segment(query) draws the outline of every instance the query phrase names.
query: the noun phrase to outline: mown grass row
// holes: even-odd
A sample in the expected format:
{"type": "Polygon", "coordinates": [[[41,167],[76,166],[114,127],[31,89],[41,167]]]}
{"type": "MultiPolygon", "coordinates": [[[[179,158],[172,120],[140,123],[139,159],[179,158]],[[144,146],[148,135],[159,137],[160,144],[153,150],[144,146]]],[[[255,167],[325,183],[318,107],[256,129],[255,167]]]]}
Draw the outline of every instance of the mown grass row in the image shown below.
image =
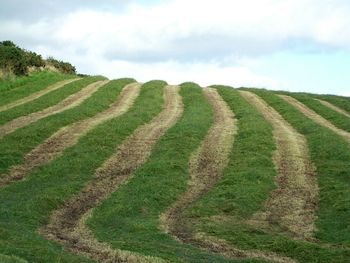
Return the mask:
{"type": "MultiPolygon", "coordinates": [[[[229,165],[225,171],[221,180],[215,188],[192,207],[188,212],[188,218],[195,222],[194,231],[199,231],[224,239],[234,246],[247,250],[254,249],[266,251],[272,251],[282,255],[294,258],[302,262],[346,262],[350,254],[346,250],[339,249],[323,248],[317,245],[299,241],[294,241],[285,236],[267,233],[246,224],[246,220],[250,219],[251,215],[262,208],[263,202],[267,199],[269,190],[273,187],[274,178],[276,174],[271,157],[274,149],[270,127],[256,109],[251,106],[240,96],[236,90],[219,86],[218,91],[236,114],[239,126],[239,131],[236,137],[229,165]]],[[[266,97],[280,99],[270,92],[266,92],[266,97]]],[[[287,112],[292,111],[297,114],[294,109],[288,109],[287,112]]]]}
{"type": "Polygon", "coordinates": [[[143,85],[140,95],[131,110],[119,117],[108,121],[99,125],[79,140],[78,144],[66,150],[64,155],[34,172],[24,181],[15,183],[6,188],[0,190],[0,253],[11,255],[16,255],[30,262],[73,262],[93,262],[89,260],[67,252],[57,243],[46,240],[37,233],[38,228],[47,223],[51,213],[61,205],[74,194],[78,194],[86,182],[92,179],[97,168],[101,166],[106,159],[114,153],[117,146],[139,126],[149,121],[161,111],[163,102],[163,88],[165,83],[161,81],[153,81],[143,85]]]}
{"type": "MultiPolygon", "coordinates": [[[[274,178],[276,174],[271,157],[274,149],[272,140],[271,127],[265,123],[260,114],[245,101],[240,96],[236,90],[219,87],[219,92],[235,113],[239,123],[239,131],[236,137],[233,151],[231,155],[230,162],[219,184],[188,211],[188,218],[195,222],[194,230],[224,239],[234,246],[248,250],[252,249],[273,252],[296,259],[300,262],[347,262],[350,256],[350,251],[344,248],[333,248],[311,243],[293,240],[281,234],[269,233],[246,224],[246,220],[250,219],[254,212],[261,209],[264,201],[268,198],[268,192],[273,186],[274,178]]],[[[301,133],[307,137],[312,157],[318,169],[318,177],[321,191],[320,196],[321,200],[320,205],[317,238],[326,243],[345,244],[349,241],[346,218],[349,218],[349,188],[347,180],[350,169],[349,164],[349,149],[344,141],[330,131],[315,124],[298,111],[271,92],[259,90],[254,90],[255,93],[262,97],[301,133]]]]}
{"type": "Polygon", "coordinates": [[[328,129],[317,124],[312,121],[282,99],[269,92],[258,90],[253,91],[260,96],[272,106],[290,123],[301,133],[305,135],[307,139],[312,159],[317,168],[317,176],[320,188],[320,200],[317,225],[318,231],[316,237],[325,242],[350,245],[350,229],[348,223],[350,216],[350,161],[350,148],[348,144],[345,140],[328,129]]]}
{"type": "Polygon", "coordinates": [[[183,99],[184,107],[184,114],[179,120],[156,144],[148,161],[139,169],[135,172],[131,180],[126,184],[122,186],[108,199],[95,209],[92,217],[88,222],[88,226],[99,240],[109,243],[112,247],[163,258],[175,262],[225,262],[229,260],[213,254],[204,252],[193,246],[180,243],[160,230],[160,215],[166,211],[188,187],[187,183],[190,179],[189,174],[189,157],[199,146],[206,134],[213,121],[213,113],[210,105],[204,96],[200,87],[192,83],[182,84],[180,93],[183,99]]]}
{"type": "Polygon", "coordinates": [[[21,116],[24,116],[44,109],[54,105],[58,103],[66,98],[71,95],[79,91],[84,88],[88,85],[96,81],[105,79],[103,77],[97,76],[95,77],[89,77],[70,83],[57,90],[55,90],[32,101],[18,106],[5,111],[0,113],[0,125],[5,124],[5,123],[21,116]]]}
{"type": "Polygon", "coordinates": [[[316,98],[321,99],[327,101],[332,104],[350,113],[350,97],[346,97],[331,95],[317,95],[313,94],[312,96],[316,98]]]}
{"type": "Polygon", "coordinates": [[[50,72],[41,72],[32,75],[28,77],[23,77],[13,80],[4,80],[0,82],[0,96],[1,94],[0,106],[7,104],[25,97],[33,93],[41,90],[52,84],[61,80],[67,79],[75,77],[74,75],[67,75],[50,72]]]}
{"type": "MultiPolygon", "coordinates": [[[[10,166],[22,163],[24,155],[34,148],[50,136],[60,128],[86,118],[91,117],[108,108],[116,99],[123,87],[128,84],[135,81],[132,79],[118,79],[110,82],[102,87],[90,97],[78,106],[60,113],[49,116],[5,136],[0,142],[0,148],[2,149],[0,153],[0,173],[6,172],[10,166]]],[[[96,80],[96,78],[88,79],[88,83],[96,80]]]]}
{"type": "MultiPolygon", "coordinates": [[[[350,119],[346,116],[340,113],[335,111],[324,105],[320,102],[316,100],[311,96],[306,94],[300,93],[278,92],[281,94],[289,95],[289,96],[293,97],[326,119],[332,123],[337,127],[346,131],[350,132],[350,119]]],[[[350,99],[348,103],[349,105],[350,103],[350,99]]]]}

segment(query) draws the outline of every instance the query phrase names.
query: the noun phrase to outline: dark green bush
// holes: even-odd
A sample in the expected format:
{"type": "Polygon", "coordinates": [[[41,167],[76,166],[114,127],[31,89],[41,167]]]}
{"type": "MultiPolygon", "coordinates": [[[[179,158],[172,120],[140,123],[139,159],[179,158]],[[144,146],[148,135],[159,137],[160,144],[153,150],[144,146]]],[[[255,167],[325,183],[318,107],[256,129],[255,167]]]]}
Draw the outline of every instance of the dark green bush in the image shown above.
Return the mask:
{"type": "Polygon", "coordinates": [[[76,74],[76,68],[68,62],[60,61],[52,57],[50,57],[45,61],[42,56],[34,52],[23,49],[19,47],[11,41],[8,40],[0,42],[0,69],[6,74],[27,75],[29,67],[40,68],[45,67],[46,65],[54,67],[58,71],[65,74],[76,74]]]}

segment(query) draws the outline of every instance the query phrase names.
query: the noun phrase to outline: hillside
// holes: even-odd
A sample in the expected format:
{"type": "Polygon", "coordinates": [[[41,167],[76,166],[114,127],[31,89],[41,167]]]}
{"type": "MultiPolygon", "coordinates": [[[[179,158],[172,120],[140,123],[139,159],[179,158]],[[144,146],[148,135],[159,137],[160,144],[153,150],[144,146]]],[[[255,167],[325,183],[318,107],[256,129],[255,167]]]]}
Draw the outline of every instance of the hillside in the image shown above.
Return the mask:
{"type": "Polygon", "coordinates": [[[194,83],[172,85],[160,80],[153,80],[142,84],[131,78],[109,80],[102,76],[81,76],[44,71],[27,76],[0,81],[0,263],[103,262],[345,262],[350,262],[350,97],[287,92],[248,88],[235,88],[217,85],[203,88],[194,83]]]}

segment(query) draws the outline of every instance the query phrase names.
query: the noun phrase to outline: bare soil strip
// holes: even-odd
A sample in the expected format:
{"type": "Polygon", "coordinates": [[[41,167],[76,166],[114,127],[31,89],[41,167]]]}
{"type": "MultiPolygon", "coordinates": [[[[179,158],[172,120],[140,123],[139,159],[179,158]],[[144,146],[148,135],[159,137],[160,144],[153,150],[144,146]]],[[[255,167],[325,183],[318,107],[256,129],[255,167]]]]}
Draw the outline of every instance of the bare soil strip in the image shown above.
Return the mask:
{"type": "Polygon", "coordinates": [[[227,164],[229,159],[229,155],[233,145],[234,137],[237,132],[236,120],[233,113],[217,92],[215,89],[207,88],[203,91],[214,109],[214,122],[207,135],[201,145],[192,155],[190,159],[190,171],[191,179],[189,183],[189,188],[175,203],[168,211],[160,216],[161,228],[167,233],[171,235],[178,241],[199,245],[203,249],[231,258],[252,258],[268,260],[275,262],[294,262],[286,258],[282,258],[272,253],[266,253],[258,251],[246,251],[235,248],[221,240],[203,233],[196,233],[192,234],[187,228],[187,220],[184,215],[184,211],[195,201],[210,190],[215,185],[227,164]]]}
{"type": "Polygon", "coordinates": [[[115,102],[106,110],[92,117],[62,128],[48,139],[25,156],[25,160],[23,164],[12,167],[9,174],[3,178],[0,178],[0,187],[5,186],[12,182],[20,180],[30,173],[30,171],[37,167],[49,162],[59,156],[67,148],[76,144],[80,137],[84,136],[87,132],[97,125],[110,119],[115,118],[125,113],[132,106],[140,91],[141,84],[133,83],[126,86],[122,91],[115,102]]]}
{"type": "Polygon", "coordinates": [[[144,256],[138,254],[120,250],[116,250],[112,248],[107,244],[100,242],[94,238],[90,230],[87,229],[85,223],[91,214],[94,208],[107,198],[123,184],[125,184],[132,176],[133,172],[147,160],[151,153],[152,148],[160,137],[173,125],[174,125],[183,112],[183,106],[181,98],[179,94],[179,87],[175,86],[167,86],[164,93],[165,99],[165,104],[161,113],[150,122],[140,127],[119,146],[115,154],[109,159],[97,170],[95,179],[86,186],[79,195],[71,199],[60,209],[54,212],[52,216],[49,224],[40,230],[43,235],[50,239],[55,240],[63,244],[71,251],[88,256],[97,261],[102,262],[154,262],[161,261],[161,259],[144,256]]]}
{"type": "Polygon", "coordinates": [[[6,135],[18,129],[28,125],[37,121],[50,115],[56,114],[77,106],[99,89],[102,86],[106,84],[109,80],[105,80],[99,81],[93,83],[76,93],[71,95],[62,101],[55,105],[47,108],[41,111],[35,112],[31,114],[17,118],[1,126],[0,127],[0,139],[6,135]]]}
{"type": "Polygon", "coordinates": [[[346,141],[350,143],[350,133],[338,128],[335,126],[330,122],[309,108],[297,100],[289,96],[285,95],[277,95],[280,97],[290,104],[297,108],[300,111],[305,115],[320,125],[325,127],[331,130],[337,134],[343,137],[346,141]]]}
{"type": "Polygon", "coordinates": [[[61,81],[53,84],[44,89],[34,93],[26,97],[11,103],[5,105],[0,107],[0,112],[3,111],[10,109],[23,104],[34,100],[50,92],[58,89],[74,81],[81,79],[82,78],[73,78],[75,79],[70,79],[61,81]]]}
{"type": "Polygon", "coordinates": [[[249,103],[257,108],[268,122],[272,124],[274,137],[277,147],[274,157],[274,161],[277,168],[278,174],[276,180],[277,188],[270,193],[270,197],[265,204],[265,211],[257,212],[249,222],[255,226],[265,229],[277,224],[283,231],[294,238],[309,240],[313,240],[313,234],[315,230],[316,211],[318,202],[318,187],[315,170],[310,158],[306,138],[295,130],[281,115],[255,94],[247,91],[240,91],[240,93],[249,103]]]}
{"type": "Polygon", "coordinates": [[[319,99],[315,99],[317,100],[322,104],[327,107],[341,114],[345,115],[345,116],[350,118],[350,113],[349,113],[346,111],[326,101],[319,99]]]}

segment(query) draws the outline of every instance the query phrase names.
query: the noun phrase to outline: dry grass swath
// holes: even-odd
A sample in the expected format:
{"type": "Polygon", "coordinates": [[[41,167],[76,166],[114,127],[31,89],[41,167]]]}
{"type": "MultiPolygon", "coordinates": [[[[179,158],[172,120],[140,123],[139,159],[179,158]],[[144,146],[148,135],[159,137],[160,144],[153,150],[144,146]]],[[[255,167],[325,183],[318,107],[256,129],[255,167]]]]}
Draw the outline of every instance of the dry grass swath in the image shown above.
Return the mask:
{"type": "Polygon", "coordinates": [[[309,108],[297,100],[289,96],[285,95],[278,95],[279,97],[283,99],[290,104],[295,107],[305,115],[320,125],[325,127],[331,130],[342,137],[348,142],[350,143],[350,133],[338,128],[331,123],[327,120],[309,108]]]}
{"type": "Polygon", "coordinates": [[[277,188],[270,193],[270,197],[265,204],[266,211],[257,212],[249,222],[259,228],[271,230],[271,226],[276,224],[281,228],[283,232],[294,238],[300,239],[313,240],[313,235],[315,228],[314,223],[316,219],[315,213],[317,208],[319,191],[314,167],[311,161],[308,149],[306,138],[295,130],[288,122],[283,119],[281,115],[256,95],[247,91],[240,91],[240,93],[249,103],[257,108],[268,122],[273,126],[273,132],[277,147],[274,157],[275,164],[278,171],[278,175],[276,179],[277,188]]]}
{"type": "Polygon", "coordinates": [[[153,147],[159,138],[173,125],[174,125],[183,112],[183,106],[181,98],[179,94],[179,87],[175,86],[167,86],[165,89],[165,106],[161,113],[150,122],[144,125],[139,128],[119,146],[115,154],[100,168],[96,172],[96,178],[85,187],[81,193],[67,202],[64,207],[54,212],[49,224],[40,230],[41,233],[50,239],[58,241],[65,245],[71,251],[88,256],[100,262],[155,262],[163,260],[157,258],[144,256],[126,251],[113,249],[107,244],[97,241],[85,225],[87,218],[91,215],[93,208],[98,205],[119,187],[130,179],[133,172],[145,162],[150,155],[153,147]]]}
{"type": "Polygon", "coordinates": [[[17,118],[5,124],[0,127],[0,139],[7,134],[11,133],[18,129],[28,125],[48,116],[59,113],[61,112],[77,106],[94,93],[101,87],[106,84],[109,80],[104,80],[102,81],[98,81],[93,83],[76,93],[71,95],[62,101],[55,105],[45,109],[41,111],[35,112],[31,114],[17,118]]]}
{"type": "Polygon", "coordinates": [[[204,233],[198,233],[192,234],[187,228],[186,219],[183,214],[186,208],[190,206],[193,202],[212,188],[218,180],[228,162],[228,157],[233,145],[234,137],[237,132],[236,120],[233,113],[228,106],[222,99],[215,89],[207,88],[203,90],[214,110],[214,123],[210,129],[202,144],[192,155],[190,161],[190,171],[191,179],[189,183],[189,188],[167,212],[161,215],[160,220],[162,230],[171,235],[177,240],[186,243],[192,243],[197,244],[203,249],[211,251],[233,259],[242,258],[253,258],[267,260],[274,262],[295,262],[287,258],[280,257],[272,253],[266,253],[258,251],[246,251],[235,248],[216,238],[209,236],[204,233]]]}
{"type": "Polygon", "coordinates": [[[84,135],[90,130],[97,125],[110,119],[115,118],[125,113],[133,104],[140,91],[141,84],[137,83],[133,83],[126,86],[113,104],[106,110],[92,117],[62,128],[48,139],[25,156],[25,160],[23,164],[12,167],[8,175],[0,179],[0,187],[7,185],[12,182],[17,181],[25,177],[31,170],[48,162],[56,158],[67,148],[77,143],[78,139],[84,135]]]}
{"type": "Polygon", "coordinates": [[[346,111],[326,101],[319,99],[315,99],[317,100],[322,104],[327,107],[339,113],[344,115],[345,116],[350,118],[350,114],[346,111]]]}
{"type": "Polygon", "coordinates": [[[44,89],[34,93],[26,97],[11,103],[5,105],[0,107],[0,112],[3,111],[8,110],[15,107],[34,100],[50,92],[58,89],[70,83],[78,80],[82,78],[73,78],[75,79],[71,79],[60,81],[51,85],[44,89]]]}

